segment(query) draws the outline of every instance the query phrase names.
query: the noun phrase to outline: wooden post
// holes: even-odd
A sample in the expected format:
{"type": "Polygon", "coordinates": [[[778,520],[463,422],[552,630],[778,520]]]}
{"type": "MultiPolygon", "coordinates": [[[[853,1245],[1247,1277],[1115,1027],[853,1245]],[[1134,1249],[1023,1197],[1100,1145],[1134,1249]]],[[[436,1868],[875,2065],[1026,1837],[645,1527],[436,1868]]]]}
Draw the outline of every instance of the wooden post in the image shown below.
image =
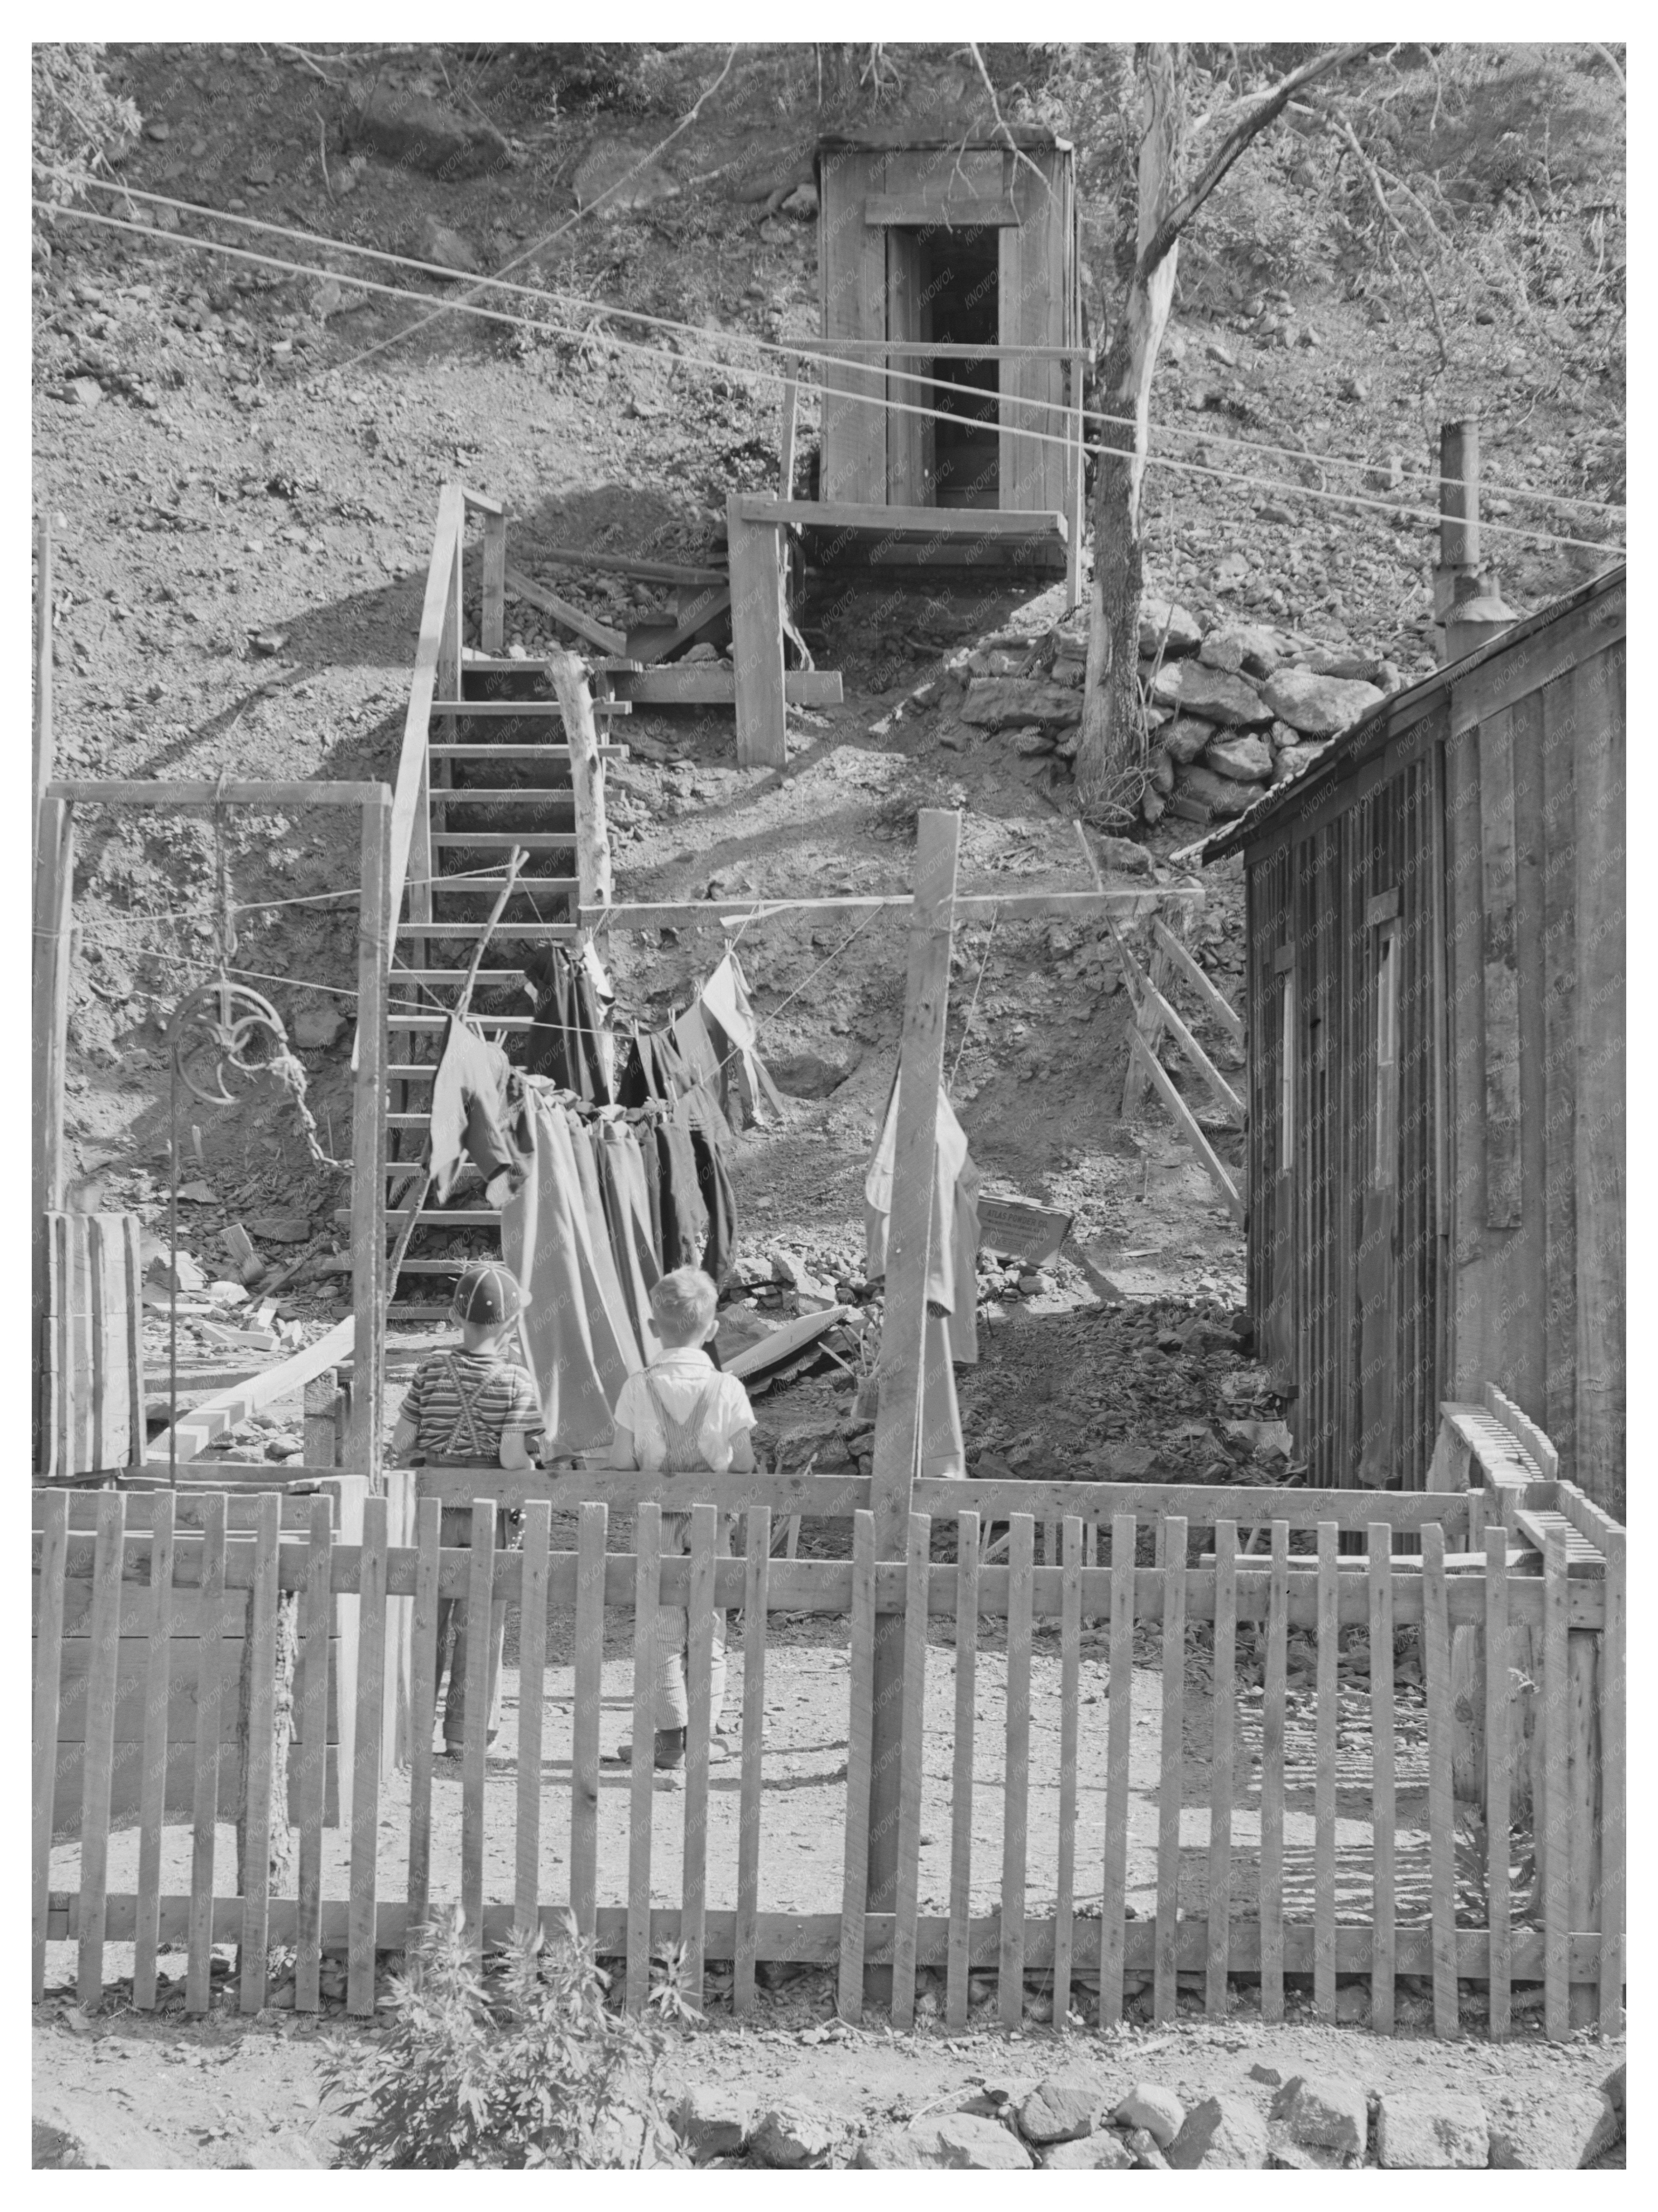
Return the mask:
{"type": "Polygon", "coordinates": [[[386,1006],[390,942],[391,793],[384,785],[362,807],[360,860],[358,1021],[354,1097],[351,1227],[355,1314],[353,1396],[348,1464],[378,1489],[384,1373],[385,1199],[386,1006]]]}
{"type": "MultiPolygon", "coordinates": [[[[959,812],[928,809],[920,814],[899,1082],[872,1492],[877,1559],[902,1559],[919,1449],[926,1289],[935,1167],[937,1105],[942,1079],[960,823],[959,812]]],[[[905,1628],[901,1613],[876,1617],[867,1909],[878,1913],[896,1911],[905,1628]]]]}
{"type": "MultiPolygon", "coordinates": [[[[1569,1826],[1567,1841],[1570,1928],[1576,1932],[1601,1927],[1600,1774],[1601,1755],[1598,1687],[1600,1638],[1594,1630],[1572,1630],[1567,1635],[1567,1711],[1565,1719],[1569,1826]]],[[[1570,1987],[1570,2018],[1574,2029],[1594,2025],[1600,2015],[1600,1983],[1573,1981],[1570,1987]]]]}
{"type": "MultiPolygon", "coordinates": [[[[64,1106],[75,836],[72,806],[63,800],[47,800],[39,806],[38,857],[34,880],[33,975],[33,1100],[31,1252],[33,1370],[37,1395],[47,1365],[46,1358],[48,1294],[48,1216],[62,1210],[64,1189],[64,1106]]],[[[34,1464],[38,1469],[42,1431],[38,1394],[34,1401],[34,1464]]]]}
{"type": "Polygon", "coordinates": [[[503,514],[487,514],[484,517],[482,571],[483,599],[481,629],[481,647],[485,655],[500,656],[504,651],[504,589],[506,559],[506,520],[503,514]]]}
{"type": "Polygon", "coordinates": [[[609,907],[613,898],[612,862],[605,814],[604,770],[592,704],[583,664],[576,654],[556,648],[546,657],[546,672],[559,705],[568,741],[574,805],[579,908],[609,907]]]}
{"type": "Polygon", "coordinates": [[[1066,509],[1067,531],[1066,559],[1066,612],[1072,612],[1081,601],[1081,543],[1084,526],[1086,426],[1083,406],[1086,356],[1080,351],[1071,357],[1071,404],[1066,420],[1072,441],[1067,455],[1066,509]]]}
{"type": "Polygon", "coordinates": [[[307,1467],[332,1468],[340,1464],[339,1404],[341,1393],[337,1371],[331,1368],[307,1382],[304,1389],[303,1440],[304,1462],[307,1467]]]}
{"type": "Polygon", "coordinates": [[[780,768],[786,763],[785,689],[783,661],[783,604],[780,548],[772,533],[781,526],[744,520],[738,494],[728,498],[728,555],[731,575],[737,752],[738,766],[780,768]]]}
{"type": "Polygon", "coordinates": [[[38,866],[40,822],[46,787],[53,775],[55,750],[53,729],[52,651],[53,557],[50,514],[43,511],[39,526],[36,585],[35,684],[33,703],[33,801],[31,816],[35,863],[38,866]]]}

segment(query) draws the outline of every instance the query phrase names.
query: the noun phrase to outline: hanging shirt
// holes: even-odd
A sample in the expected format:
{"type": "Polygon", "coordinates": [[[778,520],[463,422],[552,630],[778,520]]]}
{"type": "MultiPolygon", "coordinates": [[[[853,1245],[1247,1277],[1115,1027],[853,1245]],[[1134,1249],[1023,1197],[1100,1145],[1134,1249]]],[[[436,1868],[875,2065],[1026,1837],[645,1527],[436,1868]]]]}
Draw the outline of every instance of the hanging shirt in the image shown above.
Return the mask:
{"type": "Polygon", "coordinates": [[[670,1442],[660,1414],[665,1408],[672,1426],[683,1431],[695,1416],[695,1445],[705,1469],[716,1473],[730,1469],[736,1438],[755,1425],[755,1417],[741,1380],[716,1370],[702,1346],[665,1350],[644,1371],[629,1376],[616,1401],[615,1424],[633,1436],[636,1465],[647,1473],[671,1472],[670,1442]]]}
{"type": "Polygon", "coordinates": [[[509,1133],[504,1093],[511,1066],[503,1051],[489,1042],[469,1024],[451,1017],[434,1084],[430,1124],[431,1164],[434,1196],[440,1205],[448,1199],[465,1160],[469,1158],[484,1177],[490,1202],[497,1205],[522,1184],[528,1166],[509,1133]]]}

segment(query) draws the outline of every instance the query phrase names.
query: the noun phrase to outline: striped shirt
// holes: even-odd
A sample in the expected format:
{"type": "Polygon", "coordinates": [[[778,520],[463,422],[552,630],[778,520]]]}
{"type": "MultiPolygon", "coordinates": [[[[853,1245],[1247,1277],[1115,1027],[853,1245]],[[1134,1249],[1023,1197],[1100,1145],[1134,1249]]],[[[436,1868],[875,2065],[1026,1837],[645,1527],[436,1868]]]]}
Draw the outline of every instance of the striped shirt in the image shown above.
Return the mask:
{"type": "Polygon", "coordinates": [[[465,1466],[498,1463],[501,1437],[513,1431],[528,1437],[543,1427],[543,1417],[535,1386],[528,1369],[495,1352],[458,1352],[440,1354],[422,1363],[410,1381],[401,1416],[416,1428],[416,1449],[426,1460],[447,1460],[465,1466]]]}

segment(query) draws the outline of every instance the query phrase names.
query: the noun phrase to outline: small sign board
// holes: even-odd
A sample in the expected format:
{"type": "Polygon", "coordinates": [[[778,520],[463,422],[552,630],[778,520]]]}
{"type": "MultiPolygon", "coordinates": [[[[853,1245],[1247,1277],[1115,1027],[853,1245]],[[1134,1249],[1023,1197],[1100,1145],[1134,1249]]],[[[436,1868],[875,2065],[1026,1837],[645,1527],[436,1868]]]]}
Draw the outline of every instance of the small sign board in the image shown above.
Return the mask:
{"type": "Polygon", "coordinates": [[[1056,1261],[1074,1219],[1072,1214],[1042,1207],[1027,1200],[1013,1197],[981,1194],[978,1203],[981,1246],[1005,1258],[1019,1259],[1035,1267],[1049,1267],[1056,1261]]]}

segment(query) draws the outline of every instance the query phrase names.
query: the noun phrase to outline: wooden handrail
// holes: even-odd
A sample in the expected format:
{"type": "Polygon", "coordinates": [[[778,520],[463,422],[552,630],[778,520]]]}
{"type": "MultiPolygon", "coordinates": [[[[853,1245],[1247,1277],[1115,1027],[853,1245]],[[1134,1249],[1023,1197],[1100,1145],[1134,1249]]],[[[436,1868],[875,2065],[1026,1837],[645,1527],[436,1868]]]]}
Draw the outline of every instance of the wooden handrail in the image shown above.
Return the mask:
{"type": "Polygon", "coordinates": [[[394,921],[400,914],[421,793],[440,653],[455,562],[460,559],[466,495],[464,487],[452,482],[440,491],[410,696],[394,786],[389,909],[394,921]]]}

